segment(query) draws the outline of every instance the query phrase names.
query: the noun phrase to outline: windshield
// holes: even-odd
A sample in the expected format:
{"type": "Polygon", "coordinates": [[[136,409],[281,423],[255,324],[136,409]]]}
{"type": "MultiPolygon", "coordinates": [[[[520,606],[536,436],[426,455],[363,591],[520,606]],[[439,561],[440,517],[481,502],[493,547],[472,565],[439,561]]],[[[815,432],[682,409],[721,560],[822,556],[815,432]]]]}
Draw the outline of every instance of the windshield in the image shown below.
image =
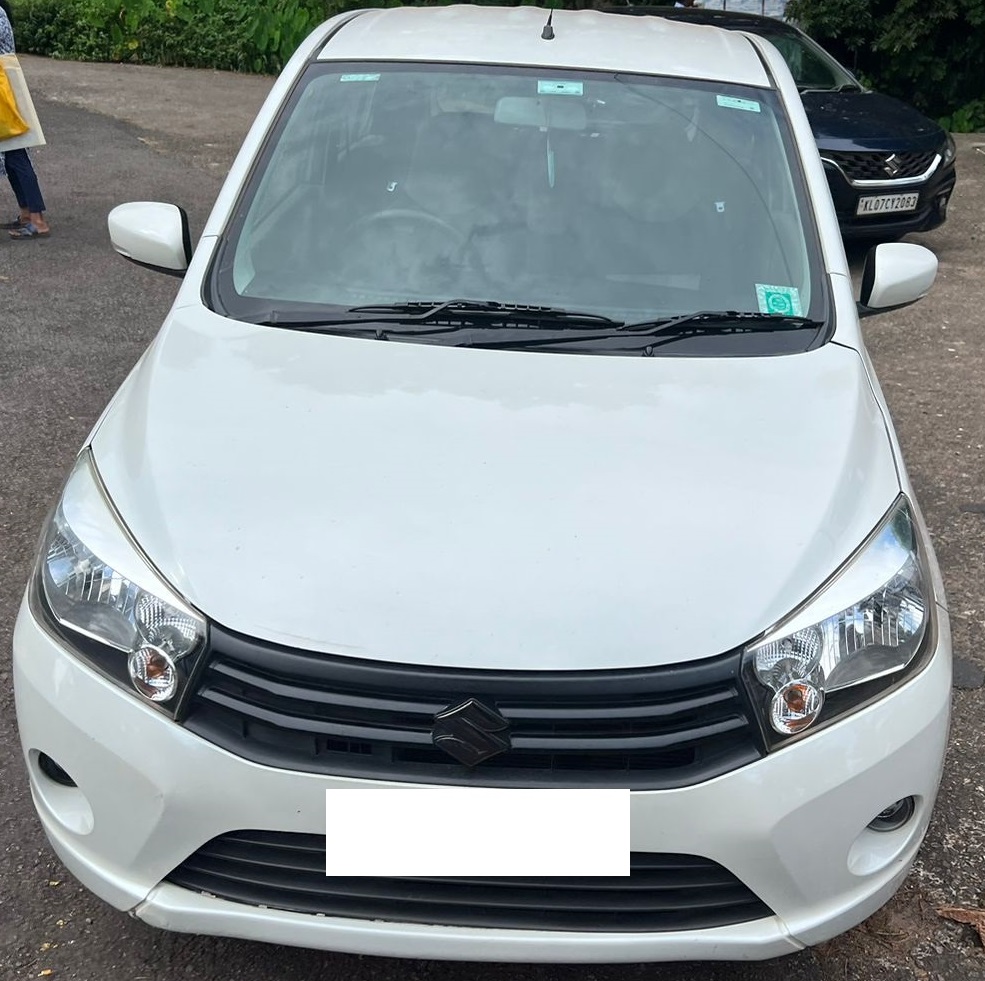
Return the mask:
{"type": "Polygon", "coordinates": [[[830,90],[844,88],[862,88],[855,79],[836,61],[821,48],[805,36],[789,33],[772,33],[764,30],[763,36],[778,49],[790,69],[798,89],[830,90]]]}
{"type": "Polygon", "coordinates": [[[765,90],[649,77],[472,66],[359,65],[314,64],[301,81],[245,191],[214,268],[213,304],[231,317],[280,324],[322,314],[337,321],[352,307],[439,303],[459,299],[575,310],[627,323],[713,310],[820,318],[822,306],[799,174],[791,169],[787,128],[773,94],[765,90]]]}

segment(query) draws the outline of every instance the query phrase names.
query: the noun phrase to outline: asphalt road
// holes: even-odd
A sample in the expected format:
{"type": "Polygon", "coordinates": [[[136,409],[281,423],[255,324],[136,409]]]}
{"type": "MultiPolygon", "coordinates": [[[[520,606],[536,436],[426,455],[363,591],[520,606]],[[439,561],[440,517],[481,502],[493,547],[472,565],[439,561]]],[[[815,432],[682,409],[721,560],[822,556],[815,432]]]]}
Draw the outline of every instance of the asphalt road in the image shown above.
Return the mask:
{"type": "MultiPolygon", "coordinates": [[[[349,981],[623,981],[714,981],[884,981],[910,979],[985,979],[985,952],[971,927],[944,920],[935,911],[943,905],[985,906],[985,736],[982,668],[985,663],[985,395],[985,137],[961,139],[958,184],[948,225],[920,239],[941,257],[941,276],[932,295],[912,309],[866,321],[866,333],[936,545],[948,588],[962,688],[955,691],[952,741],[939,806],[916,868],[895,901],[861,927],[819,948],[765,964],[702,964],[570,967],[413,962],[328,954],[245,942],[161,933],[106,906],[77,886],[48,849],[30,802],[16,734],[9,656],[13,621],[43,518],[88,428],[157,329],[175,291],[176,281],[129,265],[111,253],[104,218],[114,204],[127,200],[165,200],[183,204],[200,230],[236,143],[269,83],[265,80],[196,72],[71,65],[24,59],[51,145],[37,154],[54,234],[48,241],[0,244],[0,583],[0,890],[0,978],[93,981],[259,981],[345,978],[349,981]]],[[[11,197],[0,187],[0,219],[15,213],[11,197]]]]}

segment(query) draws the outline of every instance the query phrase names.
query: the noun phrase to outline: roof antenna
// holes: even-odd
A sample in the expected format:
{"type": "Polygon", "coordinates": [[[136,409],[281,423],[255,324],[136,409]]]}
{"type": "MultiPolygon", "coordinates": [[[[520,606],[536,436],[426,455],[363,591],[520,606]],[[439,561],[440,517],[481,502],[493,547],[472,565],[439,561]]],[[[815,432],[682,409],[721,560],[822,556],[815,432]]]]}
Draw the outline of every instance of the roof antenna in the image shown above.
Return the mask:
{"type": "Polygon", "coordinates": [[[549,13],[547,22],[542,31],[541,37],[545,40],[553,40],[555,36],[552,25],[553,7],[549,13]]]}

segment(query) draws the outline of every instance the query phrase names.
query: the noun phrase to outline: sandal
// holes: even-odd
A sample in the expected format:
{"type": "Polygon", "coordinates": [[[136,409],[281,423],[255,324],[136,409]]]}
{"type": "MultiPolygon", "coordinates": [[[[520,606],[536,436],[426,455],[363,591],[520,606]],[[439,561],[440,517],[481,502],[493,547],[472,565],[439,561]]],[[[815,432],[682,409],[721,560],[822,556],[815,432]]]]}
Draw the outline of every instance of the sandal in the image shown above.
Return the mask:
{"type": "Polygon", "coordinates": [[[51,233],[47,230],[41,231],[34,223],[30,221],[22,225],[16,231],[12,230],[8,232],[12,240],[24,240],[42,237],[46,237],[51,233]]]}
{"type": "Polygon", "coordinates": [[[0,224],[0,228],[8,230],[16,230],[21,228],[26,222],[23,221],[19,215],[15,220],[0,224]]]}

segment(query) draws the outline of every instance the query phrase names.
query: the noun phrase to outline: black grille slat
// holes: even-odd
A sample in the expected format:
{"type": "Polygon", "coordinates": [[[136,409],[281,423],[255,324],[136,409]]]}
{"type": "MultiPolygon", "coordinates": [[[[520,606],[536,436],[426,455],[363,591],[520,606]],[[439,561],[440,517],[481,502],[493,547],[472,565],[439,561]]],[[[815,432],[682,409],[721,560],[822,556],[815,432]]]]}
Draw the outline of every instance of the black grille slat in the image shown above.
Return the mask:
{"type": "MultiPolygon", "coordinates": [[[[596,700],[602,702],[609,698],[631,701],[634,692],[652,690],[653,668],[612,671],[472,671],[456,668],[439,668],[378,662],[285,648],[233,633],[213,623],[210,637],[213,653],[254,669],[256,676],[307,679],[312,686],[326,690],[375,691],[381,677],[386,677],[388,691],[424,695],[430,702],[437,691],[461,691],[462,682],[467,682],[469,693],[478,697],[499,694],[504,686],[511,688],[522,685],[528,697],[547,698],[555,705],[584,701],[586,683],[590,683],[596,700]]],[[[658,669],[670,692],[688,687],[702,691],[711,682],[723,678],[721,659],[710,659],[658,669]]]]}
{"type": "Polygon", "coordinates": [[[864,151],[846,151],[838,152],[824,150],[822,156],[836,164],[849,180],[900,180],[920,176],[928,170],[937,154],[935,151],[923,152],[901,152],[895,154],[895,161],[900,167],[897,173],[891,175],[885,170],[887,159],[892,155],[891,151],[880,152],[864,151]]]}
{"type": "Polygon", "coordinates": [[[255,906],[339,917],[466,926],[529,929],[632,932],[696,929],[739,923],[772,915],[772,911],[730,872],[713,861],[695,856],[632,853],[629,877],[424,877],[420,878],[332,877],[325,876],[324,838],[309,833],[231,832],[207,843],[168,876],[166,881],[197,892],[255,906]]]}
{"type": "MultiPolygon", "coordinates": [[[[727,691],[716,691],[678,700],[664,705],[657,703],[648,703],[637,705],[620,706],[620,719],[646,718],[651,719],[676,717],[687,712],[704,711],[729,701],[732,695],[727,691]]],[[[541,721],[556,720],[562,722],[570,720],[604,720],[607,708],[598,706],[582,707],[575,705],[563,705],[528,708],[521,705],[515,706],[500,701],[499,705],[502,710],[509,711],[511,719],[541,721]]]]}
{"type": "MultiPolygon", "coordinates": [[[[431,741],[429,732],[394,728],[389,730],[377,729],[368,726],[350,725],[334,722],[328,719],[310,718],[273,711],[258,705],[249,705],[249,711],[256,718],[282,727],[337,736],[353,737],[367,740],[378,739],[391,739],[396,741],[429,745],[431,741]]],[[[230,697],[224,693],[209,689],[201,692],[201,697],[224,707],[241,710],[247,703],[230,697]]]]}
{"type": "MultiPolygon", "coordinates": [[[[397,712],[408,715],[417,714],[429,719],[444,707],[441,703],[429,702],[400,702],[396,700],[385,701],[377,698],[355,696],[336,691],[320,691],[313,688],[279,682],[276,678],[263,678],[262,691],[272,695],[340,707],[392,713],[397,712]]],[[[211,667],[214,672],[238,682],[245,688],[259,688],[257,677],[232,665],[220,662],[211,667]]]]}
{"type": "Polygon", "coordinates": [[[238,636],[213,626],[208,655],[182,719],[188,729],[238,755],[263,764],[304,771],[422,783],[509,786],[609,786],[636,789],[685,786],[725,773],[762,757],[764,751],[738,676],[741,652],[663,668],[604,671],[488,671],[391,664],[294,650],[238,636]],[[432,744],[434,714],[474,696],[498,711],[509,723],[512,748],[469,769],[432,744]]]}
{"type": "Polygon", "coordinates": [[[634,750],[647,750],[671,748],[694,740],[736,731],[742,731],[745,727],[745,720],[738,718],[731,718],[716,723],[693,727],[687,730],[669,733],[639,734],[612,734],[608,736],[593,738],[574,735],[567,736],[560,732],[553,736],[516,736],[513,741],[515,748],[538,750],[553,747],[579,751],[606,751],[612,748],[613,743],[618,743],[619,749],[634,750]]]}
{"type": "MultiPolygon", "coordinates": [[[[390,901],[398,894],[401,898],[426,898],[428,902],[460,907],[547,910],[562,912],[580,911],[642,913],[661,913],[726,907],[748,902],[747,890],[733,882],[691,887],[663,886],[643,886],[632,889],[600,888],[583,884],[561,888],[551,885],[517,885],[500,882],[465,880],[384,879],[372,877],[331,877],[329,888],[336,897],[349,901],[390,901]]],[[[320,871],[320,880],[312,876],[299,881],[297,870],[283,869],[276,873],[269,867],[260,867],[244,877],[237,866],[204,862],[196,868],[188,868],[189,881],[198,881],[198,891],[209,891],[218,896],[226,888],[270,889],[279,893],[293,892],[316,899],[324,895],[329,877],[320,871]]]]}

